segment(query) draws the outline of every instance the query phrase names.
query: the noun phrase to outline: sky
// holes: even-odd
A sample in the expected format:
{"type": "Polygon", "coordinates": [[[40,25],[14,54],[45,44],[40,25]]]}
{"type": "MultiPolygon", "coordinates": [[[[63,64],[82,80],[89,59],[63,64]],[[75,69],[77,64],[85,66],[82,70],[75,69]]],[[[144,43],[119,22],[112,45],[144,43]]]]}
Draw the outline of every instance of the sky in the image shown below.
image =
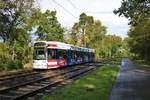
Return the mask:
{"type": "Polygon", "coordinates": [[[74,23],[79,21],[79,15],[83,12],[84,12],[89,16],[93,16],[95,20],[99,20],[107,27],[108,33],[109,34],[114,34],[118,36],[121,36],[122,38],[127,37],[127,33],[129,29],[128,21],[126,18],[122,17],[118,17],[118,16],[113,14],[113,11],[116,7],[116,9],[120,7],[121,3],[122,0],[39,0],[38,3],[42,11],[43,12],[44,12],[48,9],[52,11],[52,10],[56,10],[57,12],[57,17],[59,22],[61,23],[62,27],[68,28],[68,29],[72,27],[74,23]]]}

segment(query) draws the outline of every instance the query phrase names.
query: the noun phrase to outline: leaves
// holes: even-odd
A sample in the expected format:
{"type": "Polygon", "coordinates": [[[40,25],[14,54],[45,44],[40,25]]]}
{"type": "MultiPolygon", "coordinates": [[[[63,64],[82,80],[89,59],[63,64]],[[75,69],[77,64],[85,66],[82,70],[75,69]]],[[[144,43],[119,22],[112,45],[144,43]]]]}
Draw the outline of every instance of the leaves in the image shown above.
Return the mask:
{"type": "Polygon", "coordinates": [[[123,15],[124,16],[130,20],[131,27],[128,33],[129,37],[127,41],[130,48],[130,51],[140,58],[150,61],[150,43],[149,45],[150,39],[150,8],[150,0],[123,0],[121,7],[114,11],[115,14],[119,14],[119,16],[123,15]]]}
{"type": "Polygon", "coordinates": [[[135,53],[142,58],[150,61],[149,57],[150,55],[150,51],[149,53],[150,49],[150,43],[149,45],[150,39],[150,28],[149,30],[150,24],[150,20],[143,20],[142,22],[135,26],[132,26],[132,27],[129,32],[128,35],[129,33],[129,41],[128,41],[130,48],[131,52],[135,53]]]}
{"type": "Polygon", "coordinates": [[[39,10],[35,10],[32,16],[29,20],[28,23],[29,21],[29,26],[31,26],[30,28],[32,29],[31,27],[37,27],[37,29],[35,33],[36,34],[38,35],[38,39],[41,40],[45,40],[50,41],[54,40],[55,41],[63,41],[63,33],[64,31],[57,19],[56,15],[56,11],[50,11],[48,10],[44,13],[43,13],[39,10]]]}
{"type": "Polygon", "coordinates": [[[92,16],[88,16],[84,13],[83,13],[80,15],[79,22],[75,23],[72,28],[72,31],[70,35],[71,35],[69,39],[69,43],[76,45],[92,48],[94,48],[96,52],[95,51],[97,59],[98,58],[102,57],[106,57],[119,56],[117,54],[121,48],[122,44],[122,40],[121,38],[116,36],[106,35],[107,31],[105,26],[102,25],[101,21],[97,20],[94,20],[92,16]]]}
{"type": "Polygon", "coordinates": [[[120,8],[114,10],[114,13],[119,15],[120,16],[124,16],[130,20],[130,23],[129,24],[135,25],[139,23],[140,23],[141,20],[146,19],[150,17],[150,1],[148,0],[123,0],[123,1],[120,8]]]}
{"type": "Polygon", "coordinates": [[[1,5],[0,8],[0,27],[1,27],[0,31],[0,35],[4,42],[6,42],[10,44],[12,44],[14,40],[16,35],[14,34],[17,34],[17,30],[22,30],[26,31],[26,35],[28,30],[24,30],[26,29],[26,21],[27,17],[32,10],[32,6],[33,0],[1,0],[0,5],[1,5]]]}
{"type": "MultiPolygon", "coordinates": [[[[29,57],[29,45],[28,47],[29,40],[28,29],[30,29],[26,26],[28,25],[27,21],[31,14],[32,13],[34,0],[0,0],[0,36],[4,42],[1,44],[5,46],[0,47],[0,53],[2,53],[0,57],[0,65],[4,66],[4,68],[4,69],[11,66],[8,66],[8,65],[14,62],[19,65],[20,65],[23,63],[27,62],[27,60],[29,57]],[[3,64],[4,62],[4,65],[3,64]]],[[[12,67],[12,68],[16,65],[10,67],[12,67]]],[[[21,67],[23,66],[18,66],[21,67]]]]}

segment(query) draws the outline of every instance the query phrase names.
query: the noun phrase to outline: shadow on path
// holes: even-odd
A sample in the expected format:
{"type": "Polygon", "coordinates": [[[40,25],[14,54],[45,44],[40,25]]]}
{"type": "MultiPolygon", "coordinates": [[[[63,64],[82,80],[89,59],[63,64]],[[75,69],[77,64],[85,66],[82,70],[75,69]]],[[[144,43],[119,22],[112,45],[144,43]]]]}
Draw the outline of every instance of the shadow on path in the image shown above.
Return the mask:
{"type": "Polygon", "coordinates": [[[133,65],[133,62],[128,59],[122,59],[122,62],[120,70],[117,76],[116,83],[115,83],[110,96],[109,100],[150,100],[150,73],[143,71],[145,70],[139,69],[138,68],[134,63],[133,65]]]}

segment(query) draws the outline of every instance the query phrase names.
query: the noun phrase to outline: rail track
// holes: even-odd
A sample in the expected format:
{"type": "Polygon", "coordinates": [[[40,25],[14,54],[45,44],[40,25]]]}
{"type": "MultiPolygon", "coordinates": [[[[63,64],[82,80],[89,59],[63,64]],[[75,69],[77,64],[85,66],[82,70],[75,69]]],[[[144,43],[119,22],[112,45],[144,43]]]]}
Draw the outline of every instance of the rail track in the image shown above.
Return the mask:
{"type": "Polygon", "coordinates": [[[48,70],[32,71],[29,73],[30,72],[26,73],[21,73],[20,75],[18,74],[10,75],[10,76],[8,75],[4,77],[0,77],[0,91],[6,89],[10,87],[10,86],[13,87],[17,86],[19,84],[24,84],[25,82],[29,82],[31,81],[40,79],[46,76],[47,75],[53,75],[55,73],[60,73],[70,70],[78,68],[80,68],[84,67],[85,65],[88,65],[88,63],[87,63],[85,64],[84,63],[84,66],[83,65],[76,65],[76,67],[72,66],[73,67],[60,68],[62,69],[48,70]]]}
{"type": "Polygon", "coordinates": [[[78,67],[66,68],[57,70],[53,70],[41,72],[36,72],[19,75],[11,77],[7,77],[2,79],[0,79],[0,100],[22,100],[27,98],[27,97],[32,95],[36,93],[52,87],[62,83],[69,79],[75,78],[91,70],[97,68],[94,66],[98,66],[102,64],[96,63],[98,64],[90,63],[78,67]],[[89,67],[84,67],[84,66],[88,66],[89,67]]]}
{"type": "MultiPolygon", "coordinates": [[[[40,72],[44,72],[45,74],[46,70],[35,70],[37,71],[33,70],[27,70],[25,71],[21,71],[13,73],[3,74],[5,75],[0,75],[0,81],[8,80],[21,77],[30,76],[30,75],[39,74],[39,72],[42,73],[40,72]]],[[[85,64],[84,65],[88,64],[87,65],[90,63],[87,63],[85,64]]],[[[81,66],[83,65],[79,65],[77,66],[81,66]]],[[[66,69],[69,67],[65,68],[66,69]]],[[[63,68],[62,67],[62,69],[63,69],[63,68]]],[[[55,70],[55,69],[54,68],[54,70],[55,70]]],[[[57,70],[57,69],[56,68],[56,70],[57,70]]],[[[59,68],[59,70],[60,70],[60,69],[59,68]]]]}

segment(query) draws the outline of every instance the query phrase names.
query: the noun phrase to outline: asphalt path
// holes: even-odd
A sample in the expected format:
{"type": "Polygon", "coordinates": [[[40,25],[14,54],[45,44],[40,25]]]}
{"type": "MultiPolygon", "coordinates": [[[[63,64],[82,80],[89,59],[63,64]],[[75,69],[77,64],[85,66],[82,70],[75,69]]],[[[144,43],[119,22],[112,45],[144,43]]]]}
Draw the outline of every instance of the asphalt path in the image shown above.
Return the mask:
{"type": "Polygon", "coordinates": [[[109,100],[150,100],[150,72],[143,69],[139,68],[137,64],[135,64],[130,60],[126,58],[125,58],[123,59],[122,60],[122,64],[121,62],[120,70],[117,76],[116,81],[113,87],[109,100]]]}

